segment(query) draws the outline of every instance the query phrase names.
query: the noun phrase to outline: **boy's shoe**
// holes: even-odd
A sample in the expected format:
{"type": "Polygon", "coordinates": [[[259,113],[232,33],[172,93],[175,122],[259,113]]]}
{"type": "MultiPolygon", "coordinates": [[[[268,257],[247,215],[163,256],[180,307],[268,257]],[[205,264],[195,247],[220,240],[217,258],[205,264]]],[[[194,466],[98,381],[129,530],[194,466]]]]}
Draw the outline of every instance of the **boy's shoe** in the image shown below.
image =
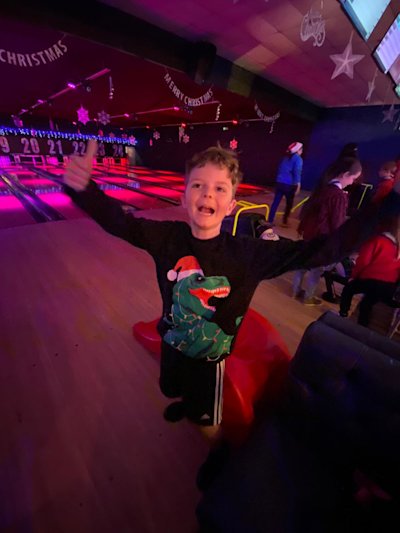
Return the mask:
{"type": "Polygon", "coordinates": [[[223,441],[218,447],[210,451],[205,461],[199,469],[196,479],[196,484],[199,490],[203,492],[207,490],[222,470],[226,463],[230,455],[230,448],[227,442],[223,441]]]}
{"type": "Polygon", "coordinates": [[[312,296],[313,297],[305,298],[304,298],[302,303],[307,306],[317,306],[322,304],[322,300],[319,298],[312,296]]]}
{"type": "Polygon", "coordinates": [[[163,414],[164,419],[169,422],[177,422],[185,418],[186,414],[185,405],[183,401],[176,401],[167,406],[164,411],[163,414]]]}

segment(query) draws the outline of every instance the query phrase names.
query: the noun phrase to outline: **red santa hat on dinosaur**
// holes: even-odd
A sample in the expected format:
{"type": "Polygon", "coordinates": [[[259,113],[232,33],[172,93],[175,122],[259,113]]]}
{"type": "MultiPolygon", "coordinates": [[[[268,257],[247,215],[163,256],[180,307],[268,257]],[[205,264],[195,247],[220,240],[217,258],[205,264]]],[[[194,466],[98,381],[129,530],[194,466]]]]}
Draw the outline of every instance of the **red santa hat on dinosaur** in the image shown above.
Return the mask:
{"type": "Polygon", "coordinates": [[[198,274],[204,276],[204,274],[197,260],[194,256],[184,256],[178,260],[174,268],[168,271],[167,276],[168,280],[173,281],[179,281],[193,274],[198,274]]]}

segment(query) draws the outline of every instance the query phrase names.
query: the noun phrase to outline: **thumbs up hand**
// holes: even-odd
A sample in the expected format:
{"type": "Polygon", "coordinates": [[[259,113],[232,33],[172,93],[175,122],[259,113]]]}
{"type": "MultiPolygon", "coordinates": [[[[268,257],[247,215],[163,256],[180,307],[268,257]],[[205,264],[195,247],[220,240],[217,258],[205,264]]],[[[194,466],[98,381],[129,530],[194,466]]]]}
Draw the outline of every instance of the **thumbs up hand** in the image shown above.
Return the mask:
{"type": "Polygon", "coordinates": [[[97,152],[97,141],[90,139],[88,143],[87,150],[83,157],[73,156],[67,166],[63,179],[65,184],[78,192],[85,190],[89,183],[93,167],[93,159],[97,152]]]}

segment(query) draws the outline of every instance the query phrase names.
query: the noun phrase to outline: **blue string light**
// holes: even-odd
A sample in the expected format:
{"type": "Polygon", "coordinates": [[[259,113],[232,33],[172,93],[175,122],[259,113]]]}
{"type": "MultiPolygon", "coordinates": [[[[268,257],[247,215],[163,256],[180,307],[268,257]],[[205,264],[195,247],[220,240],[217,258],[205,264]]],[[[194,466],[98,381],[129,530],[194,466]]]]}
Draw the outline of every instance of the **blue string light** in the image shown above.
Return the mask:
{"type": "Polygon", "coordinates": [[[55,131],[38,130],[27,128],[15,128],[0,126],[0,136],[9,135],[29,135],[35,137],[43,138],[43,137],[56,139],[79,140],[87,141],[93,139],[103,143],[130,145],[136,145],[137,141],[136,138],[133,142],[127,138],[115,137],[105,137],[97,135],[91,135],[76,133],[71,133],[55,131]]]}

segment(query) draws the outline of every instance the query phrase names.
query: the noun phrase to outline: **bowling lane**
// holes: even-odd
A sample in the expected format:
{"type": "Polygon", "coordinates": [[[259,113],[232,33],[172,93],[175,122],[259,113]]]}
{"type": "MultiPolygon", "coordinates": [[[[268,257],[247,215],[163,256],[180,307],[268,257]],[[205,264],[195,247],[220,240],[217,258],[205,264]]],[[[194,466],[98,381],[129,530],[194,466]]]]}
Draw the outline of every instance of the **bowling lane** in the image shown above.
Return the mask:
{"type": "Polygon", "coordinates": [[[33,172],[23,171],[25,172],[16,172],[19,182],[33,192],[38,193],[46,190],[50,190],[54,192],[60,192],[62,188],[61,182],[60,185],[49,179],[44,178],[39,176],[33,172]]]}
{"type": "MultiPolygon", "coordinates": [[[[172,171],[154,170],[146,169],[142,167],[130,167],[129,170],[121,166],[115,165],[105,169],[111,174],[109,175],[116,174],[123,176],[127,176],[131,178],[161,186],[168,188],[172,188],[182,193],[184,190],[184,176],[172,171]]],[[[246,183],[241,183],[238,188],[236,195],[240,197],[266,193],[266,189],[259,186],[246,183]]],[[[98,165],[98,171],[105,167],[98,165]]]]}
{"type": "MultiPolygon", "coordinates": [[[[111,178],[107,178],[107,182],[112,185],[113,185],[119,188],[105,188],[104,191],[108,196],[115,198],[122,202],[139,210],[166,208],[166,202],[159,198],[147,196],[135,191],[118,187],[121,183],[116,182],[114,183],[111,178]]],[[[94,181],[102,188],[107,184],[104,180],[94,177],[94,181]]],[[[129,180],[124,179],[122,185],[128,185],[129,180]]],[[[116,180],[120,180],[120,178],[116,178],[116,180]]]]}
{"type": "Polygon", "coordinates": [[[18,178],[21,183],[30,190],[35,193],[38,198],[47,204],[52,207],[67,219],[71,220],[81,218],[86,218],[89,216],[77,207],[68,196],[62,193],[62,184],[46,178],[40,177],[33,171],[24,170],[16,172],[18,178]]]}
{"type": "Polygon", "coordinates": [[[136,194],[142,194],[142,196],[151,195],[147,198],[156,197],[155,200],[158,200],[160,207],[166,207],[166,202],[170,205],[179,205],[181,194],[177,190],[156,186],[148,185],[135,179],[119,177],[115,177],[101,176],[101,182],[112,184],[117,186],[120,185],[131,187],[133,187],[137,190],[136,194]],[[137,185],[139,182],[139,188],[137,185]]]}
{"type": "Polygon", "coordinates": [[[40,193],[36,192],[36,195],[44,202],[53,208],[57,211],[66,219],[70,220],[82,218],[88,218],[88,216],[85,212],[78,208],[66,194],[59,192],[50,192],[40,193]]]}
{"type": "MultiPolygon", "coordinates": [[[[93,174],[93,179],[107,195],[117,199],[125,204],[138,210],[156,209],[168,207],[166,206],[170,205],[157,196],[158,197],[149,196],[142,194],[138,191],[125,189],[124,186],[132,187],[131,180],[125,177],[120,177],[112,178],[105,175],[95,167],[93,174]],[[123,184],[123,187],[114,189],[113,186],[118,187],[123,184]]],[[[59,180],[64,172],[64,168],[60,167],[49,167],[45,170],[59,180]]]]}
{"type": "Polygon", "coordinates": [[[2,195],[0,190],[0,229],[2,229],[31,224],[35,224],[36,222],[32,216],[26,210],[20,201],[14,195],[2,195]]]}

